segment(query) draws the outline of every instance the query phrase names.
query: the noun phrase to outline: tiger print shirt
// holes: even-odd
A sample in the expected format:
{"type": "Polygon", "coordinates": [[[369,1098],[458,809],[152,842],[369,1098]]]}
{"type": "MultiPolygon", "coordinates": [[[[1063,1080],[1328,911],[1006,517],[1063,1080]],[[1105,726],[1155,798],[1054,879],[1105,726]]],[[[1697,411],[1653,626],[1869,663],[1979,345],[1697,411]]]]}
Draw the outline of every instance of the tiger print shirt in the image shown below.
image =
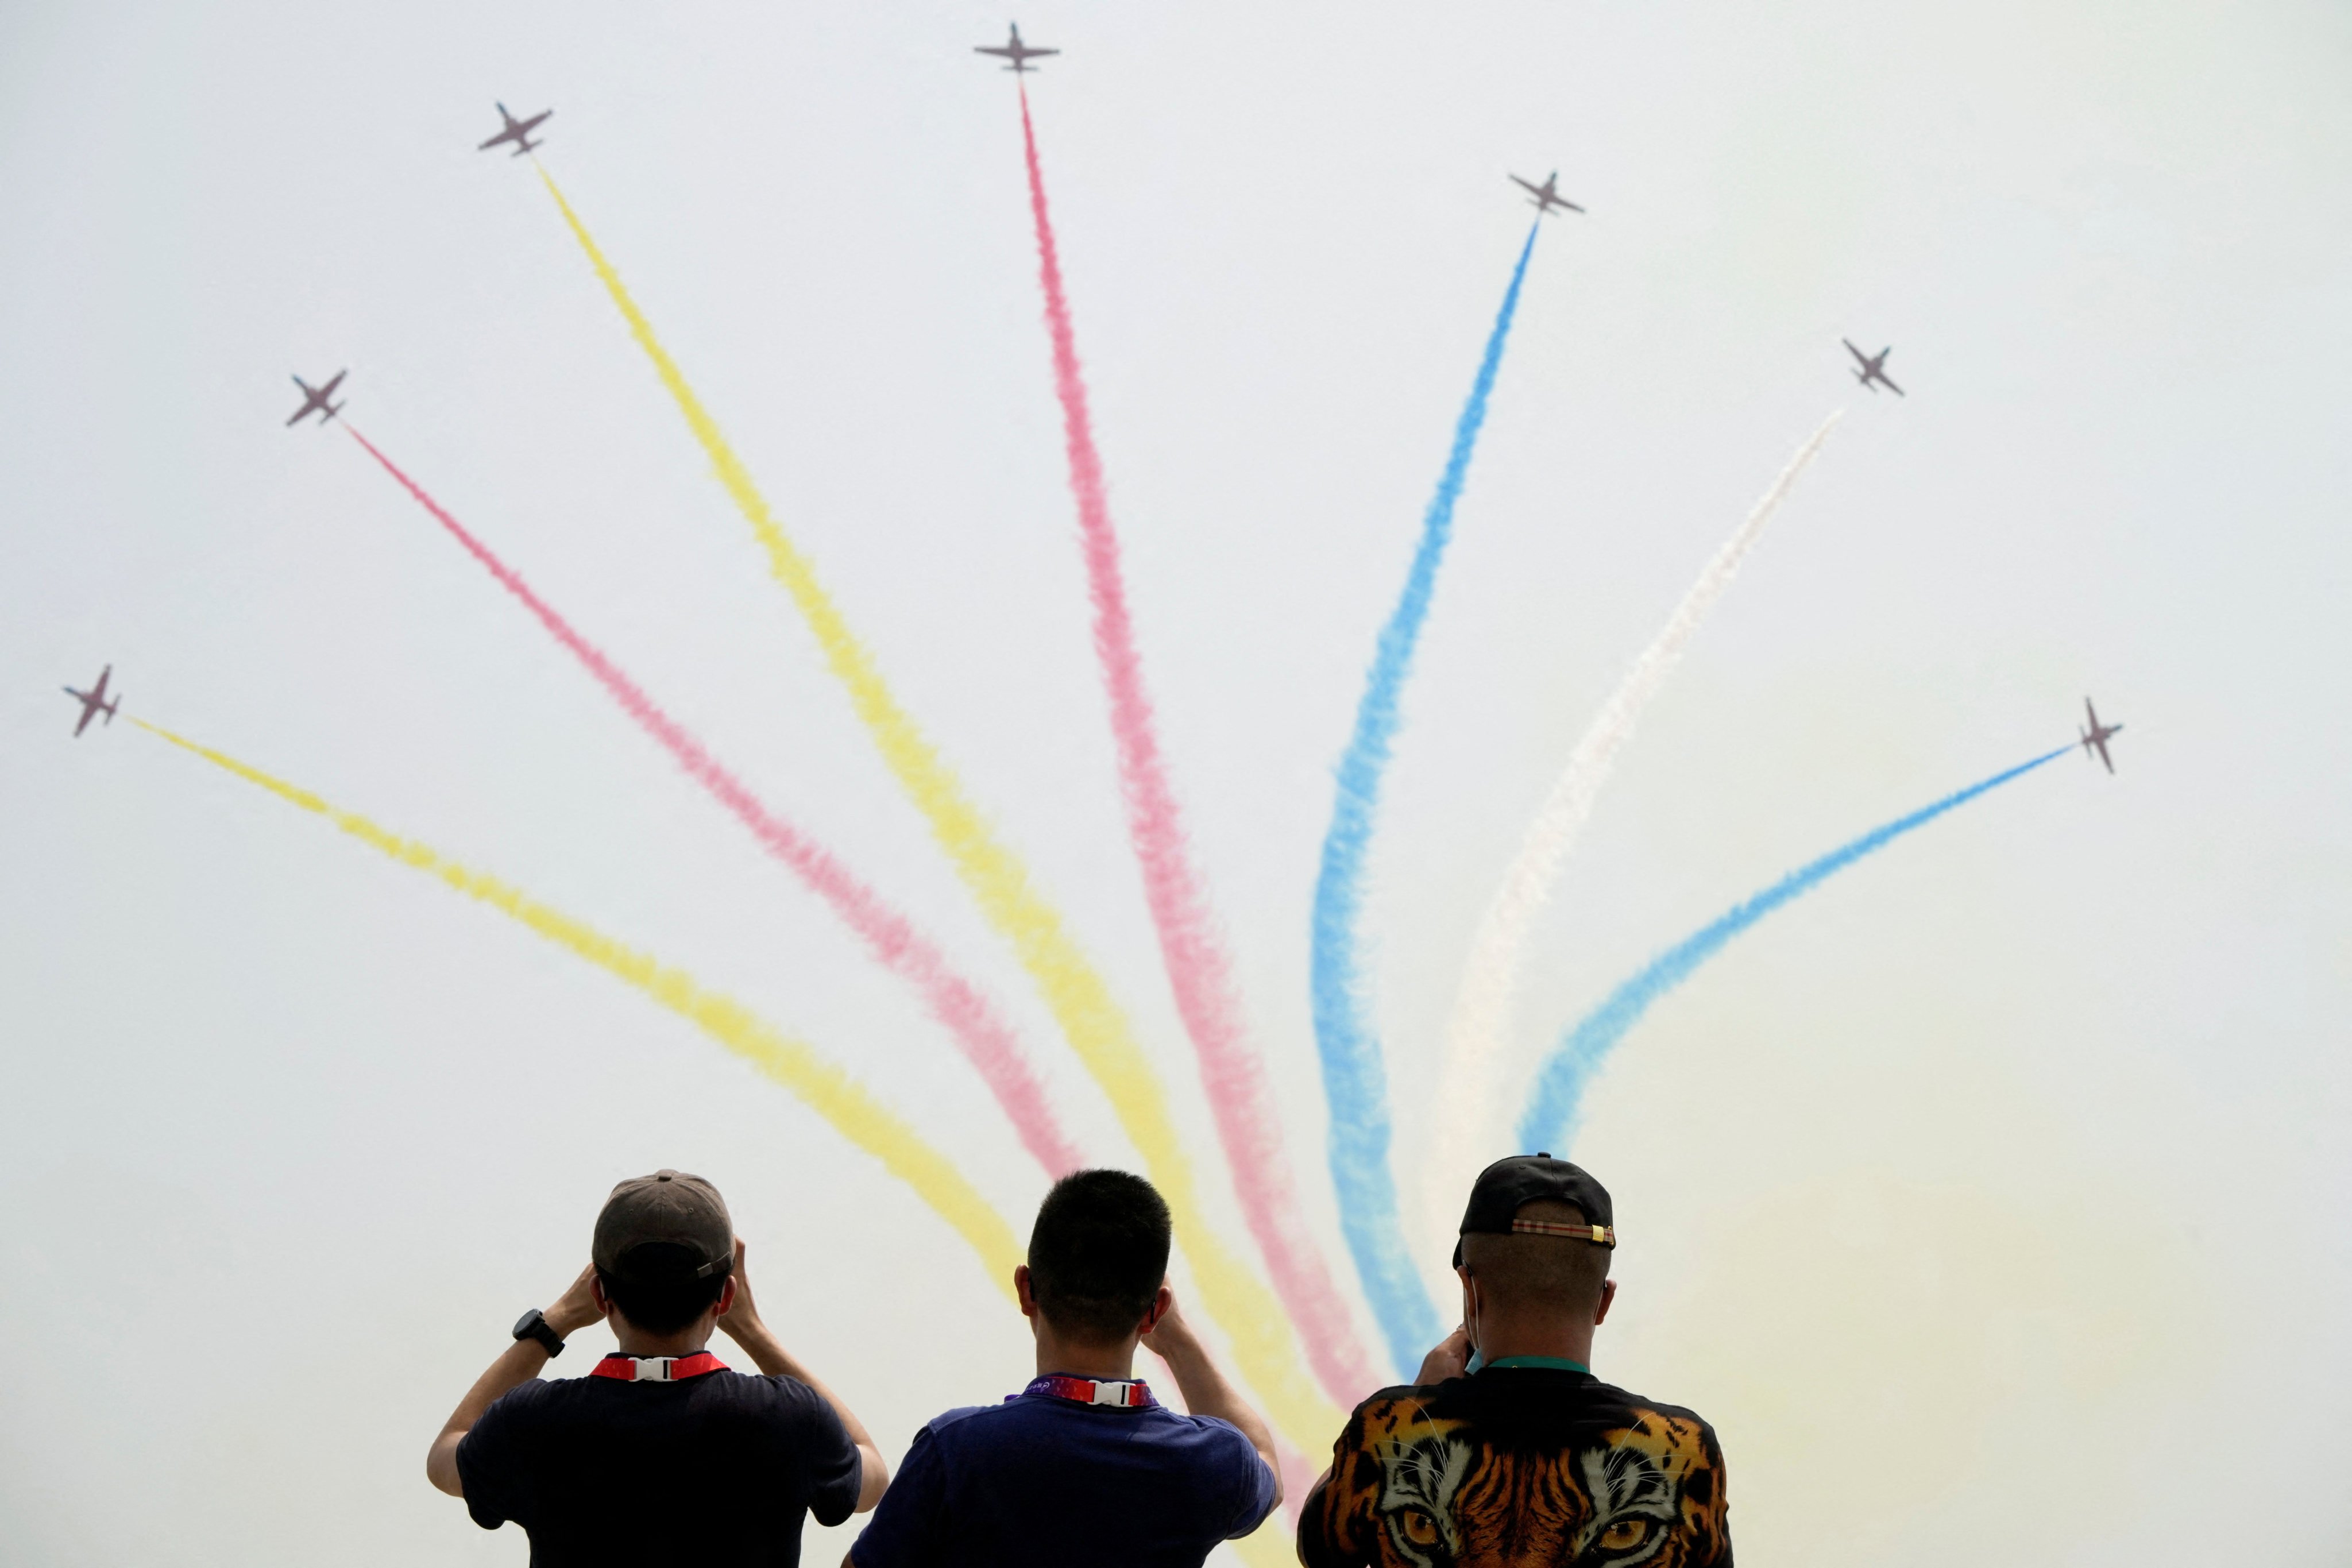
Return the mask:
{"type": "Polygon", "coordinates": [[[1332,1468],[1305,1503],[1298,1523],[1298,1557],[1306,1568],[1494,1568],[1538,1564],[1580,1568],[1730,1568],[1733,1559],[1727,1529],[1724,1463],[1713,1429],[1689,1410],[1648,1403],[1581,1372],[1543,1367],[1497,1367],[1430,1386],[1387,1388],[1359,1405],[1335,1447],[1332,1468]]]}

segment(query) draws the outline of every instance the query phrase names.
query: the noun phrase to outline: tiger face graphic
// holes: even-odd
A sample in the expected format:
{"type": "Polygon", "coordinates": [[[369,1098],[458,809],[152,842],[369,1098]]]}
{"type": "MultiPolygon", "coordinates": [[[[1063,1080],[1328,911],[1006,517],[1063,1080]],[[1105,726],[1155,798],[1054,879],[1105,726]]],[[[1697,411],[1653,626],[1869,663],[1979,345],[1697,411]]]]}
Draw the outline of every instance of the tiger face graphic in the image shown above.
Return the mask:
{"type": "Polygon", "coordinates": [[[1433,1414],[1420,1399],[1398,1398],[1368,1403],[1342,1444],[1314,1527],[1339,1554],[1318,1553],[1327,1561],[1382,1564],[1384,1568],[1495,1568],[1520,1564],[1573,1565],[1577,1568],[1717,1568],[1730,1562],[1719,1467],[1711,1435],[1697,1419],[1636,1408],[1628,1422],[1565,1448],[1525,1447],[1490,1441],[1464,1418],[1433,1414]]]}

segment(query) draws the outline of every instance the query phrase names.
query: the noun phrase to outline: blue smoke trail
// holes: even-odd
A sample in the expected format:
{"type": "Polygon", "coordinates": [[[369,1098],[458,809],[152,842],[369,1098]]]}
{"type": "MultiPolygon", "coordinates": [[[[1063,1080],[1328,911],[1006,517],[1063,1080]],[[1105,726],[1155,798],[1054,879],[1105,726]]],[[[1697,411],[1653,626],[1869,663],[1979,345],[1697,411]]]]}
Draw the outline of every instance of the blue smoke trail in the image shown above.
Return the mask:
{"type": "Polygon", "coordinates": [[[1381,1052],[1365,1013],[1359,970],[1358,935],[1362,871],[1379,792],[1399,720],[1398,700],[1430,604],[1436,576],[1510,329],[1538,230],[1530,227],[1455,430],[1446,466],[1425,514],[1422,536],[1401,598],[1381,634],[1349,744],[1338,765],[1336,806],[1322,850],[1313,915],[1311,973],[1313,1016],[1329,1116],[1328,1160],[1346,1238],[1372,1310],[1399,1367],[1408,1374],[1441,1334],[1440,1320],[1402,1239],[1390,1157],[1391,1126],[1381,1052]]]}
{"type": "Polygon", "coordinates": [[[1663,953],[1622,984],[1570,1030],[1539,1071],[1534,1096],[1517,1127],[1517,1142],[1521,1149],[1565,1151],[1586,1087],[1603,1058],[1661,997],[1685,981],[1738,935],[1837,872],[1946,813],[2073,750],[2071,743],[1971,785],[1916,811],[1875,828],[1780,879],[1663,953]]]}

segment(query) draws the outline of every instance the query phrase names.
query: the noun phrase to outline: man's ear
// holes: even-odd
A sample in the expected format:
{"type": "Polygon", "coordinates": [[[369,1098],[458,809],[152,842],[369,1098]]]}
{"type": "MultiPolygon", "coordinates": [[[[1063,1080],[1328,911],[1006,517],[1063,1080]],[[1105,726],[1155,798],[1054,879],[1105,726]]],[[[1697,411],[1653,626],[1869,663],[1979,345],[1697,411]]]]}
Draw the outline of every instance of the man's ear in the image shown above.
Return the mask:
{"type": "Polygon", "coordinates": [[[1157,1292],[1151,1305],[1138,1328],[1139,1337],[1148,1337],[1155,1329],[1173,1304],[1173,1291],[1164,1281],[1157,1292]]]}
{"type": "Polygon", "coordinates": [[[601,1314],[609,1318],[613,1310],[612,1305],[603,1285],[601,1275],[592,1275],[590,1282],[592,1300],[601,1314]]]}
{"type": "Polygon", "coordinates": [[[723,1280],[721,1289],[715,1300],[715,1316],[723,1316],[730,1310],[738,1292],[738,1282],[731,1274],[723,1280]]]}
{"type": "Polygon", "coordinates": [[[1617,1290],[1617,1283],[1613,1279],[1605,1280],[1593,1321],[1597,1326],[1605,1321],[1615,1298],[1617,1290]]]}
{"type": "Polygon", "coordinates": [[[1018,1302],[1024,1316],[1034,1320],[1038,1313],[1031,1287],[1031,1274],[1026,1263],[1015,1267],[1013,1278],[1018,1302]]]}

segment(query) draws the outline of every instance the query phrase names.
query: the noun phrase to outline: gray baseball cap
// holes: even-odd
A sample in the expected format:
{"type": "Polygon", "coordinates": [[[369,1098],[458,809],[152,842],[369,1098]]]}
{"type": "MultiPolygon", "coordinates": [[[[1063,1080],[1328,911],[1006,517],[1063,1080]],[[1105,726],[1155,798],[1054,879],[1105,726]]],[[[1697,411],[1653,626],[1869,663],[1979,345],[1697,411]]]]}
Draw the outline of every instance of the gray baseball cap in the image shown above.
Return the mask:
{"type": "Polygon", "coordinates": [[[667,1169],[620,1183],[613,1190],[595,1223],[591,1258],[601,1274],[648,1284],[725,1275],[732,1270],[734,1231],[725,1202],[712,1184],[697,1175],[667,1169]]]}

